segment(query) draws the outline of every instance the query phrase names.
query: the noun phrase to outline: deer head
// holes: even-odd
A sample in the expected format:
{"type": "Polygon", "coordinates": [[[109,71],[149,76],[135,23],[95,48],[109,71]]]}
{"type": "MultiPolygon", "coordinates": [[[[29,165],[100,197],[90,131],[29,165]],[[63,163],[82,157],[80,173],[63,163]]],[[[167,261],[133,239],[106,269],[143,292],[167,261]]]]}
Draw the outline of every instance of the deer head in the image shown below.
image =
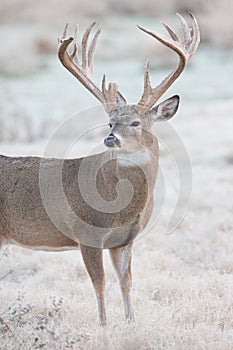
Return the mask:
{"type": "Polygon", "coordinates": [[[165,23],[164,25],[171,38],[156,33],[139,26],[139,29],[156,39],[179,55],[179,61],[178,65],[160,84],[153,88],[150,82],[150,73],[149,61],[146,65],[144,79],[144,90],[141,98],[137,104],[133,105],[128,105],[122,94],[118,91],[118,87],[116,83],[110,83],[106,88],[106,78],[104,74],[101,89],[94,81],[92,75],[93,71],[94,53],[98,38],[101,31],[101,27],[97,29],[90,44],[88,45],[90,34],[95,25],[95,22],[90,25],[85,32],[82,39],[82,63],[80,63],[78,55],[77,34],[77,28],[74,37],[67,37],[67,24],[65,27],[63,35],[59,42],[58,55],[61,62],[103,105],[109,117],[110,132],[104,142],[107,147],[112,148],[126,148],[129,150],[133,150],[139,146],[143,131],[149,130],[156,120],[165,120],[169,119],[176,113],[179,103],[179,96],[174,96],[154,107],[153,107],[158,100],[180,75],[184,69],[187,63],[195,52],[200,41],[200,34],[197,22],[193,14],[190,14],[192,22],[192,28],[190,28],[182,16],[178,15],[181,23],[182,33],[181,37],[177,35],[173,29],[165,23]],[[73,41],[73,52],[68,54],[67,49],[73,41]]]}

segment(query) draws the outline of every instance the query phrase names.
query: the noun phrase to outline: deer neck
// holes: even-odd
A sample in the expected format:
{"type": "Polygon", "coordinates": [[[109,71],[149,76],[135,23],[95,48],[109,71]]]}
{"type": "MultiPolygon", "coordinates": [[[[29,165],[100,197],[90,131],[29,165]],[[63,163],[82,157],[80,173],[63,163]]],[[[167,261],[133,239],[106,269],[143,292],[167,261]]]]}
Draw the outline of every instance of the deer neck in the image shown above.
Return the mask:
{"type": "Polygon", "coordinates": [[[151,162],[151,158],[152,156],[147,148],[142,147],[138,150],[134,151],[125,151],[123,150],[117,151],[116,156],[117,163],[121,166],[126,167],[132,167],[136,166],[143,167],[147,165],[151,162]]]}
{"type": "Polygon", "coordinates": [[[115,151],[114,152],[113,150],[112,157],[116,159],[118,164],[121,166],[128,167],[132,167],[136,166],[143,167],[148,167],[148,166],[158,162],[159,155],[158,154],[159,149],[158,144],[157,138],[150,133],[145,132],[141,141],[140,145],[137,150],[131,151],[130,151],[122,149],[115,151]]]}

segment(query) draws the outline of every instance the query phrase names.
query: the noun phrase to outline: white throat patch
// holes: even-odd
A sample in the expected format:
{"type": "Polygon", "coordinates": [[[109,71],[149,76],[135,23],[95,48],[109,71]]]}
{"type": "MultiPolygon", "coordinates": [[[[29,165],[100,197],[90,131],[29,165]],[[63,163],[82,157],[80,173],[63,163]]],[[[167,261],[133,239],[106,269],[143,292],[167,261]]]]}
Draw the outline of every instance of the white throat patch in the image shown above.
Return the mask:
{"type": "Polygon", "coordinates": [[[143,149],[133,152],[126,152],[118,151],[117,157],[118,163],[118,164],[122,166],[126,166],[131,167],[136,165],[140,166],[144,166],[145,165],[150,161],[151,157],[149,150],[145,149],[143,149]]]}

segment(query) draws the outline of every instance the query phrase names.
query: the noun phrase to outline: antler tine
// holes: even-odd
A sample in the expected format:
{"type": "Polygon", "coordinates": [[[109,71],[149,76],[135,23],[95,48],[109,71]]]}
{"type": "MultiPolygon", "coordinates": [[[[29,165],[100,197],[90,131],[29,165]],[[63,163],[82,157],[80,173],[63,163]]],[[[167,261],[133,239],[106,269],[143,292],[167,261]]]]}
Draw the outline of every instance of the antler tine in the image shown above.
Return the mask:
{"type": "Polygon", "coordinates": [[[102,91],[105,96],[107,92],[106,85],[106,76],[104,73],[102,80],[102,91]]]}
{"type": "Polygon", "coordinates": [[[192,40],[191,35],[191,30],[192,30],[188,25],[184,18],[178,13],[177,14],[177,15],[179,18],[182,28],[184,41],[185,45],[187,45],[188,46],[192,40]]]}
{"type": "Polygon", "coordinates": [[[78,51],[78,25],[76,25],[74,34],[74,38],[73,43],[74,41],[73,51],[71,55],[69,56],[73,59],[75,59],[76,63],[79,64],[78,51]]]}
{"type": "Polygon", "coordinates": [[[142,99],[147,99],[147,96],[150,96],[152,92],[152,88],[150,82],[150,67],[149,60],[148,60],[145,67],[144,80],[144,90],[143,94],[142,99]]]}
{"type": "Polygon", "coordinates": [[[91,42],[88,53],[88,63],[89,69],[92,75],[93,70],[94,56],[94,54],[97,42],[102,29],[102,24],[97,30],[94,36],[92,41],[91,42]]]}
{"type": "Polygon", "coordinates": [[[146,29],[140,26],[137,27],[156,39],[169,48],[176,52],[179,56],[180,60],[178,65],[175,70],[168,75],[157,87],[153,88],[151,87],[149,77],[149,68],[147,63],[145,72],[144,83],[144,89],[143,94],[138,104],[137,103],[137,108],[140,112],[144,113],[152,107],[156,102],[171,85],[177,79],[184,69],[188,61],[192,56],[196,50],[200,41],[200,34],[197,22],[193,14],[189,13],[192,20],[192,28],[191,30],[182,16],[178,15],[182,26],[183,38],[181,39],[176,33],[169,25],[165,24],[164,25],[169,34],[171,38],[169,38],[146,29]]]}
{"type": "Polygon", "coordinates": [[[69,25],[67,22],[66,24],[63,31],[62,38],[63,39],[65,39],[67,35],[68,25],[69,25]]]}
{"type": "Polygon", "coordinates": [[[174,41],[179,41],[180,39],[178,35],[176,33],[168,24],[164,23],[163,24],[163,25],[168,32],[171,37],[174,41]]]}
{"type": "Polygon", "coordinates": [[[97,22],[93,22],[86,30],[83,36],[82,41],[82,65],[85,70],[88,66],[88,40],[91,32],[96,23],[97,22]]]}
{"type": "Polygon", "coordinates": [[[200,32],[197,21],[195,17],[192,13],[189,13],[189,14],[192,19],[192,30],[193,36],[192,41],[188,50],[190,57],[195,53],[200,42],[200,32]]]}
{"type": "Polygon", "coordinates": [[[102,80],[102,90],[106,103],[105,108],[108,113],[109,113],[113,110],[116,105],[118,94],[118,87],[116,83],[109,83],[108,88],[107,90],[106,85],[106,76],[104,73],[102,80]]]}
{"type": "Polygon", "coordinates": [[[149,59],[146,64],[145,73],[144,80],[144,84],[146,88],[149,87],[150,87],[150,66],[149,59]]]}

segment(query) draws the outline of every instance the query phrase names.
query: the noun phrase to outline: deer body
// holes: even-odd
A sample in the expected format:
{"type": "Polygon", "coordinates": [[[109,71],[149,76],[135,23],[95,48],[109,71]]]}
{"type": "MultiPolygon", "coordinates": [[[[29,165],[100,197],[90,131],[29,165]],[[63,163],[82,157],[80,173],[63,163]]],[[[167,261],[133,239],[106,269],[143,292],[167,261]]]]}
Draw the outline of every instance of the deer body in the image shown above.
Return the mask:
{"type": "MultiPolygon", "coordinates": [[[[97,191],[103,199],[110,202],[117,197],[116,186],[121,179],[128,180],[134,188],[134,197],[127,207],[116,213],[105,213],[91,207],[83,198],[78,185],[78,178],[79,168],[84,158],[72,159],[48,159],[37,157],[12,157],[0,156],[0,209],[1,213],[0,224],[0,236],[2,242],[14,242],[23,246],[51,250],[77,247],[79,242],[85,241],[85,236],[89,235],[88,239],[91,243],[93,235],[93,245],[108,248],[120,245],[124,245],[133,239],[145,226],[151,215],[153,196],[153,189],[157,174],[157,139],[152,140],[156,158],[142,150],[136,152],[138,159],[133,160],[134,151],[130,153],[129,159],[110,151],[91,156],[85,157],[85,167],[90,173],[90,167],[101,168],[97,177],[97,191]],[[69,204],[72,209],[77,216],[77,222],[70,221],[68,217],[64,217],[64,207],[56,206],[57,214],[61,219],[61,225],[66,225],[65,235],[58,229],[46,212],[41,196],[39,179],[40,173],[45,166],[47,179],[48,189],[53,199],[59,202],[59,193],[53,192],[54,170],[61,162],[63,173],[62,182],[64,191],[69,204]],[[101,237],[95,237],[97,227],[101,227],[101,237]],[[86,232],[86,223],[90,228],[90,232],[86,232]],[[139,160],[141,163],[139,168],[135,162],[139,160]],[[143,165],[143,157],[147,158],[143,165]],[[130,231],[134,227],[133,233],[130,231]]],[[[86,196],[91,199],[94,193],[90,192],[86,196]]]]}
{"type": "Polygon", "coordinates": [[[100,31],[98,28],[88,48],[88,40],[95,23],[88,27],[82,39],[82,65],[79,61],[77,45],[77,32],[75,38],[66,36],[68,30],[66,25],[58,50],[58,55],[61,62],[103,105],[109,117],[110,130],[104,142],[107,148],[106,152],[76,159],[63,159],[31,157],[12,157],[0,156],[0,245],[7,242],[15,243],[30,248],[55,251],[80,248],[85,265],[93,284],[96,293],[100,325],[106,325],[106,316],[104,296],[105,279],[102,256],[103,249],[109,249],[110,255],[118,276],[124,303],[125,317],[129,320],[133,318],[133,313],[130,296],[132,282],[131,267],[132,248],[135,238],[145,227],[150,219],[153,207],[153,191],[157,176],[159,158],[158,153],[158,142],[151,129],[155,121],[169,119],[176,113],[179,103],[179,96],[174,96],[154,107],[156,102],[181,73],[198,46],[199,40],[199,29],[194,16],[190,15],[192,19],[192,36],[188,25],[180,15],[183,32],[182,40],[168,25],[164,25],[172,39],[164,37],[140,27],[139,28],[176,52],[181,57],[177,68],[155,88],[151,88],[149,74],[149,63],[146,67],[144,81],[144,91],[138,105],[128,105],[115,83],[110,83],[107,89],[105,75],[102,81],[102,91],[93,80],[92,76],[94,52],[100,31]],[[73,53],[68,54],[67,48],[74,41],[73,53]]]}

